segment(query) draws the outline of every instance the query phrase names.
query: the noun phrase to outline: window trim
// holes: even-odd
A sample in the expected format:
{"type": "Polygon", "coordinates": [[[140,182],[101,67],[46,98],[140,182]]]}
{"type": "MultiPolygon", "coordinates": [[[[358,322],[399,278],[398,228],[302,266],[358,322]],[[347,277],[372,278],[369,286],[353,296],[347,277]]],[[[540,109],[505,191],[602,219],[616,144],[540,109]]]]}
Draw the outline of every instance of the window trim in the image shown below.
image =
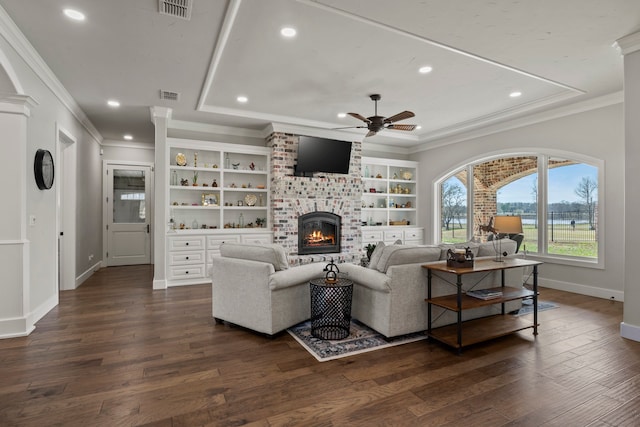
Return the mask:
{"type": "MultiPolygon", "coordinates": [[[[548,188],[548,159],[554,157],[559,157],[590,165],[598,169],[598,227],[596,236],[598,243],[598,253],[596,259],[579,257],[571,257],[556,255],[548,253],[547,227],[538,227],[538,247],[542,249],[542,253],[527,254],[527,257],[550,263],[600,269],[605,269],[605,237],[604,228],[606,223],[605,210],[605,161],[578,153],[560,150],[547,149],[543,150],[528,149],[514,151],[510,150],[501,150],[473,158],[450,169],[439,178],[434,179],[434,216],[433,227],[436,244],[441,243],[440,221],[441,217],[441,202],[440,198],[441,186],[448,179],[463,170],[467,171],[467,218],[473,219],[474,194],[473,181],[473,167],[478,164],[507,157],[536,156],[538,160],[538,213],[539,223],[547,224],[548,188]]],[[[473,235],[473,227],[467,227],[467,239],[471,239],[473,235]]]]}

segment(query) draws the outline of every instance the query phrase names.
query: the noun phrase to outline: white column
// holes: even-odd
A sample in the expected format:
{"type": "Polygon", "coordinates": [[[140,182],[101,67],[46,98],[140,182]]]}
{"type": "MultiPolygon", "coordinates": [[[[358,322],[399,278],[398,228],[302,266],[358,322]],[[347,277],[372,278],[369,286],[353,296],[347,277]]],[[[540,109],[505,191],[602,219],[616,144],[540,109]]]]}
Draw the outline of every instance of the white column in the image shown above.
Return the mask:
{"type": "Polygon", "coordinates": [[[151,118],[155,128],[155,168],[154,203],[155,203],[153,228],[154,230],[154,270],[153,289],[167,289],[166,272],[166,231],[169,218],[168,185],[167,167],[168,163],[167,130],[172,111],[170,108],[160,107],[151,107],[151,118]]]}
{"type": "Polygon", "coordinates": [[[26,236],[27,218],[26,208],[27,192],[27,179],[33,175],[33,159],[27,159],[27,120],[30,114],[30,107],[34,105],[30,97],[14,95],[7,97],[0,97],[0,128],[2,132],[2,142],[0,142],[0,158],[5,160],[0,168],[0,219],[0,269],[2,276],[0,283],[0,338],[5,338],[28,335],[35,327],[29,319],[29,243],[26,236]]]}
{"type": "Polygon", "coordinates": [[[622,337],[640,341],[640,275],[637,267],[638,257],[638,242],[640,242],[640,222],[638,218],[640,210],[640,179],[637,172],[637,166],[640,162],[640,97],[640,32],[626,36],[616,42],[624,56],[624,94],[625,128],[625,180],[624,184],[625,216],[624,228],[625,232],[624,255],[625,262],[624,273],[624,312],[620,330],[622,337]]]}

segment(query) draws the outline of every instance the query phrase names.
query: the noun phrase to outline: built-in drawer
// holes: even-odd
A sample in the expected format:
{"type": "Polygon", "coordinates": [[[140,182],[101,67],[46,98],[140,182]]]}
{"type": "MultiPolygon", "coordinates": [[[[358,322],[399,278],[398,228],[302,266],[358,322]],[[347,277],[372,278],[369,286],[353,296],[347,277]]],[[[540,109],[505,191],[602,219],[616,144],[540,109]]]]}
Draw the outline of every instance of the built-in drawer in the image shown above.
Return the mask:
{"type": "Polygon", "coordinates": [[[168,238],[168,251],[185,250],[203,250],[205,247],[205,236],[172,236],[168,238]]]}
{"type": "Polygon", "coordinates": [[[205,277],[205,268],[204,264],[197,264],[199,265],[185,266],[173,266],[168,269],[169,275],[168,279],[173,280],[196,279],[205,277]]]}
{"type": "Polygon", "coordinates": [[[362,240],[365,242],[375,242],[382,241],[383,239],[383,232],[380,230],[363,230],[362,233],[362,240]]]}
{"type": "Polygon", "coordinates": [[[204,263],[204,250],[200,251],[178,251],[169,253],[169,265],[173,266],[176,265],[195,264],[199,264],[204,263]]]}
{"type": "Polygon", "coordinates": [[[240,243],[240,235],[229,235],[225,236],[207,236],[207,250],[213,250],[218,251],[221,244],[225,242],[234,243],[240,243]]]}
{"type": "Polygon", "coordinates": [[[405,241],[418,241],[422,243],[424,240],[424,230],[422,229],[407,229],[403,230],[404,240],[405,241]]]}
{"type": "Polygon", "coordinates": [[[403,231],[401,230],[387,230],[385,231],[384,232],[384,241],[394,241],[399,240],[397,239],[403,240],[403,231]]]}

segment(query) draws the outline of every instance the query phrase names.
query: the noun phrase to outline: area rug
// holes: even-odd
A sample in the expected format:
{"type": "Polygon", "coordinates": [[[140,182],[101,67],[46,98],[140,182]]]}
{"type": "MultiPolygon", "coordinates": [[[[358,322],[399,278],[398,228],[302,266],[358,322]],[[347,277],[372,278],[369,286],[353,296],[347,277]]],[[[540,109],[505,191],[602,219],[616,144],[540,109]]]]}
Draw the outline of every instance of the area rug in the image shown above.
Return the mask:
{"type": "Polygon", "coordinates": [[[310,321],[303,322],[291,328],[286,331],[295,339],[310,353],[320,362],[327,361],[399,345],[426,339],[426,332],[421,332],[390,338],[385,337],[356,320],[352,320],[350,327],[350,335],[342,340],[322,340],[311,336],[311,328],[310,321]]]}
{"type": "MultiPolygon", "coordinates": [[[[529,299],[530,300],[523,300],[522,307],[518,310],[512,313],[515,316],[520,316],[529,314],[533,313],[533,301],[529,299]]],[[[559,306],[552,302],[538,300],[538,312],[544,311],[556,308],[559,306]]]]}

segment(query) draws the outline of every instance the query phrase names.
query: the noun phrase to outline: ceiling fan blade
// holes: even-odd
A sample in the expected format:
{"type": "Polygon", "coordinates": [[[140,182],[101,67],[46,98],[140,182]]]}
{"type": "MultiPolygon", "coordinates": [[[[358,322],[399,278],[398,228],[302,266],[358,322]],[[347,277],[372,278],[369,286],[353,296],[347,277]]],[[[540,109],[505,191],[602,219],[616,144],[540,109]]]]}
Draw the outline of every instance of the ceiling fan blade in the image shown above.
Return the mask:
{"type": "Polygon", "coordinates": [[[346,113],[349,115],[366,123],[370,123],[370,120],[361,115],[357,113],[353,113],[349,112],[351,113],[346,113]]]}
{"type": "Polygon", "coordinates": [[[388,126],[385,128],[389,129],[407,131],[413,131],[416,127],[418,125],[408,124],[392,124],[388,126]]]}
{"type": "Polygon", "coordinates": [[[409,111],[404,111],[395,115],[384,119],[385,124],[386,123],[390,123],[403,120],[414,117],[415,115],[413,112],[409,111]]]}
{"type": "Polygon", "coordinates": [[[377,132],[371,130],[364,136],[367,137],[368,137],[376,135],[377,132]]]}

